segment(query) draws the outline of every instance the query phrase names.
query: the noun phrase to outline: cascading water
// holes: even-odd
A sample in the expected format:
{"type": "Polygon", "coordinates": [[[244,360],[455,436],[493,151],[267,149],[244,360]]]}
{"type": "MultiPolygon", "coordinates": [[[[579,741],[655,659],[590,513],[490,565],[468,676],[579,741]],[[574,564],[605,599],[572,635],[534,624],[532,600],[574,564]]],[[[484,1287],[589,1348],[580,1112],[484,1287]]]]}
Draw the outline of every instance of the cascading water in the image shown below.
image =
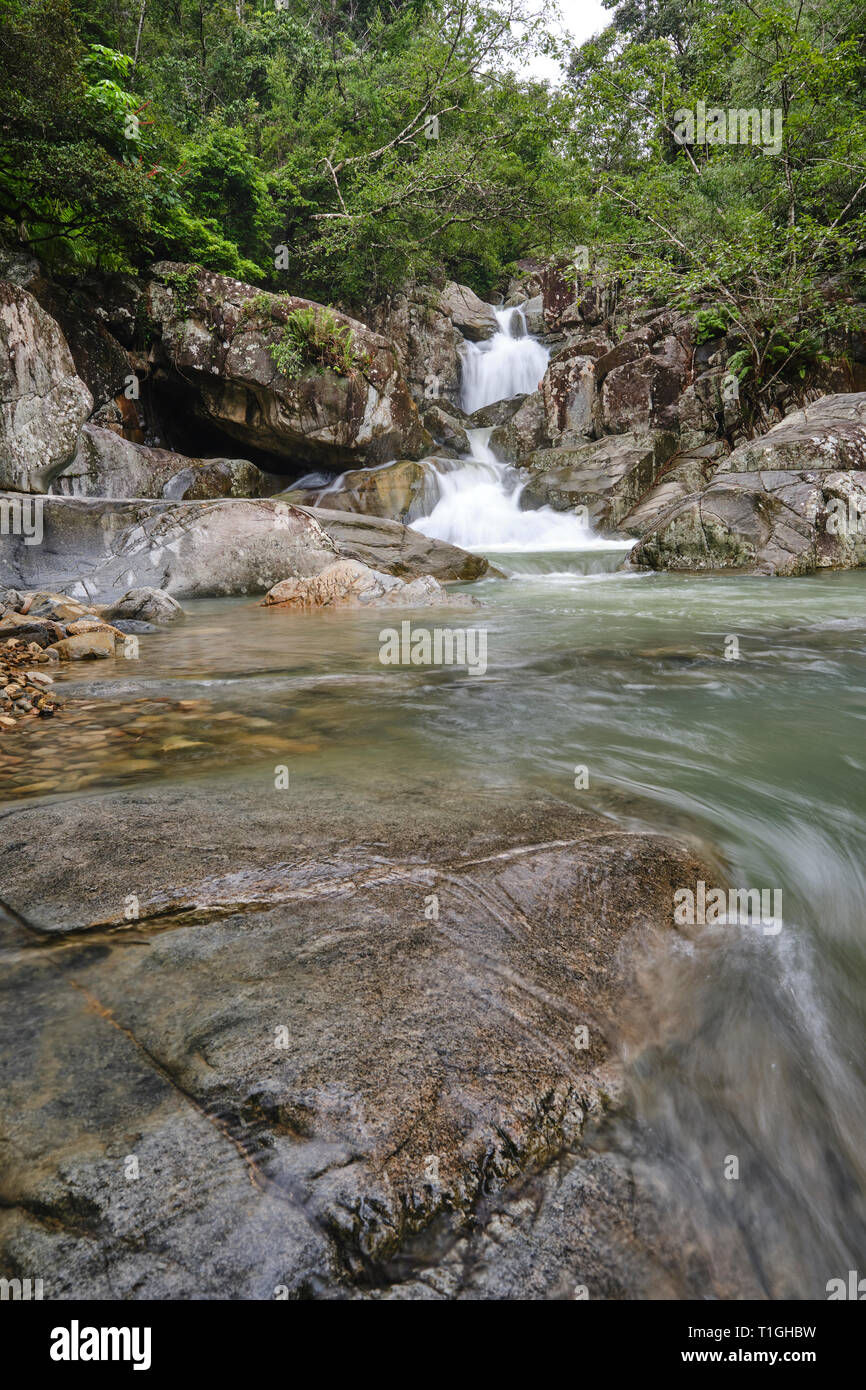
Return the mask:
{"type": "Polygon", "coordinates": [[[520,307],[495,310],[500,332],[483,344],[466,343],[463,356],[462,379],[462,407],[469,415],[494,402],[537,391],[549,361],[549,350],[529,335],[524,314],[520,307]]]}
{"type": "MultiPolygon", "coordinates": [[[[525,484],[514,469],[497,459],[489,444],[492,429],[467,430],[472,457],[465,466],[439,476],[439,500],[429,515],[412,524],[426,535],[473,550],[505,552],[569,551],[611,548],[613,543],[598,538],[574,513],[558,512],[549,507],[522,511],[518,500],[525,484]]],[[[521,308],[496,310],[500,330],[486,344],[467,343],[464,357],[462,407],[470,414],[491,403],[536,391],[547,368],[549,350],[529,335],[521,308]]]]}
{"type": "Polygon", "coordinates": [[[414,528],[428,535],[471,550],[508,552],[521,551],[566,551],[610,548],[611,543],[596,536],[572,513],[557,512],[549,507],[525,511],[520,510],[519,497],[525,485],[513,468],[497,460],[489,444],[492,428],[467,430],[472,459],[462,468],[441,473],[438,479],[439,499],[430,515],[414,523],[414,528]]]}

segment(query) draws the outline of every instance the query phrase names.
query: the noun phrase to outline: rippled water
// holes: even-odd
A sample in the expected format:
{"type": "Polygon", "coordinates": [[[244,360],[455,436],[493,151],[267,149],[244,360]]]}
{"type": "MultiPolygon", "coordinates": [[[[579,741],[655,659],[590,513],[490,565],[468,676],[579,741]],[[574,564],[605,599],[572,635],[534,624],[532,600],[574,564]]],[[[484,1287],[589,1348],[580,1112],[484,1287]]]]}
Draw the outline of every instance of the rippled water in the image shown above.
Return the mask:
{"type": "MultiPolygon", "coordinates": [[[[822,1296],[827,1279],[862,1266],[866,1239],[866,1060],[866,870],[864,857],[866,673],[866,575],[853,573],[786,581],[614,573],[622,552],[494,556],[511,576],[473,585],[485,608],[446,618],[450,625],[483,626],[487,634],[487,672],[382,666],[379,632],[405,616],[367,612],[288,614],[245,599],[189,602],[187,621],[141,642],[141,660],[64,669],[59,689],[90,700],[94,713],[134,700],[165,701],[155,723],[168,752],[126,770],[115,744],[92,748],[87,788],[243,773],[290,751],[293,770],[339,784],[362,818],[383,791],[423,782],[429,794],[415,814],[445,813],[454,796],[475,798],[479,816],[495,819],[498,799],[544,790],[577,807],[597,808],[625,822],[698,835],[721,851],[732,885],[782,889],[784,927],[777,937],[735,925],[712,929],[659,980],[656,1010],[631,1061],[632,1114],[618,1139],[672,1209],[689,1211],[709,1245],[724,1230],[746,1246],[759,1288],[774,1296],[822,1296]],[[720,1183],[720,1168],[731,1154],[739,1159],[740,1179],[720,1183]],[[589,787],[575,790],[574,768],[588,767],[589,787]],[[194,746],[173,746],[179,730],[194,746]],[[737,638],[739,659],[725,658],[737,638]],[[237,730],[222,715],[243,717],[237,730]]],[[[50,742],[64,738],[63,719],[39,731],[50,742]]],[[[413,621],[433,627],[445,617],[425,612],[413,621]]]]}

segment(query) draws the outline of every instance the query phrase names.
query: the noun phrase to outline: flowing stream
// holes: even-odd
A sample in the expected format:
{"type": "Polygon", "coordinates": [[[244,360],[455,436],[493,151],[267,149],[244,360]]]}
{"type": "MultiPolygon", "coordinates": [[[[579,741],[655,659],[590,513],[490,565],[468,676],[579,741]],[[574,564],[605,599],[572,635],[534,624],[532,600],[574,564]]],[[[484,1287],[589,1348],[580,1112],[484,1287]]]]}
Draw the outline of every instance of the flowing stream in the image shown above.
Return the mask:
{"type": "MultiPolygon", "coordinates": [[[[127,769],[112,748],[91,743],[78,794],[98,795],[106,786],[156,780],[175,786],[204,785],[214,775],[246,778],[274,757],[267,740],[293,740],[292,778],[337,787],[362,824],[385,791],[407,797],[407,815],[443,817],[456,797],[494,823],[502,804],[545,793],[577,808],[601,811],[621,823],[694,836],[717,849],[732,886],[782,890],[783,928],[772,936],[748,926],[708,927],[693,945],[684,941],[655,984],[653,1012],[628,1059],[628,1106],[611,1142],[630,1158],[637,1186],[652,1192],[672,1222],[689,1223],[693,1246],[718,1266],[727,1297],[824,1298],[828,1279],[866,1270],[866,934],[863,906],[866,895],[866,573],[854,572],[787,580],[619,572],[622,552],[598,543],[565,515],[520,511],[514,482],[477,431],[467,466],[442,479],[442,497],[422,529],[488,550],[504,575],[470,587],[487,606],[453,622],[486,627],[487,673],[476,678],[459,669],[383,668],[378,659],[382,614],[344,611],[289,618],[242,598],[189,602],[187,622],[142,641],[140,658],[95,681],[83,663],[61,675],[64,690],[97,702],[163,699],[204,702],[211,720],[185,745],[159,734],[164,753],[127,769]],[[252,712],[266,729],[215,747],[217,721],[252,712]],[[588,767],[589,786],[575,788],[575,765],[588,767]],[[725,1176],[735,1157],[739,1176],[725,1176]]],[[[467,396],[529,386],[545,349],[504,334],[468,353],[467,396]]],[[[77,790],[75,759],[54,757],[67,791],[77,790]]],[[[691,1297],[708,1296],[696,1274],[691,1297]]]]}
{"type": "MultiPolygon", "coordinates": [[[[574,513],[555,512],[551,507],[521,511],[520,496],[525,484],[515,469],[497,459],[489,443],[493,428],[467,430],[472,455],[463,468],[442,472],[438,480],[439,498],[430,514],[414,523],[414,528],[428,535],[471,550],[510,552],[560,552],[611,549],[611,543],[600,540],[574,513]]],[[[466,343],[463,367],[462,406],[470,414],[490,404],[536,391],[546,369],[550,351],[529,335],[522,309],[518,307],[496,311],[500,331],[484,344],[466,343]],[[520,325],[515,337],[514,324],[520,325]]]]}

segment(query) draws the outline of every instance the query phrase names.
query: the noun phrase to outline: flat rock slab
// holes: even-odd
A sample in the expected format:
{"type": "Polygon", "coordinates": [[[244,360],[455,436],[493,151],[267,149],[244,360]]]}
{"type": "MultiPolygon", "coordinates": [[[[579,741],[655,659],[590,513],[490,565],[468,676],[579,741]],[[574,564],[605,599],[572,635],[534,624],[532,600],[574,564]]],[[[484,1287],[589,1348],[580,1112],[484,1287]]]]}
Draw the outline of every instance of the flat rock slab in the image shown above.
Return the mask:
{"type": "Polygon", "coordinates": [[[33,501],[40,509],[41,543],[31,545],[23,534],[7,537],[0,553],[0,585],[21,588],[53,588],[85,599],[113,599],[131,588],[154,587],[182,598],[263,593],[287,577],[315,575],[341,557],[358,559],[376,569],[408,578],[429,574],[440,580],[474,579],[488,570],[487,561],[440,541],[430,539],[395,522],[293,506],[278,499],[226,499],[198,502],[97,500],[49,497],[33,501]]]}
{"type": "Polygon", "coordinates": [[[671,935],[673,891],[709,874],[689,849],[661,835],[638,833],[540,801],[502,806],[495,831],[483,831],[469,802],[407,818],[405,797],[376,803],[363,829],[339,792],[297,788],[292,796],[242,785],[69,798],[6,811],[3,897],[13,910],[0,917],[3,986],[0,1217],[0,1265],[8,1276],[43,1276],[48,1297],[271,1298],[279,1287],[293,1296],[331,1296],[377,1278],[405,1245],[444,1211],[464,1223],[490,1192],[579,1138],[587,1114],[599,1110],[618,1083],[613,1022],[630,995],[636,954],[650,936],[671,935]],[[575,1028],[586,1026],[587,1047],[576,1046],[575,1028]]]}

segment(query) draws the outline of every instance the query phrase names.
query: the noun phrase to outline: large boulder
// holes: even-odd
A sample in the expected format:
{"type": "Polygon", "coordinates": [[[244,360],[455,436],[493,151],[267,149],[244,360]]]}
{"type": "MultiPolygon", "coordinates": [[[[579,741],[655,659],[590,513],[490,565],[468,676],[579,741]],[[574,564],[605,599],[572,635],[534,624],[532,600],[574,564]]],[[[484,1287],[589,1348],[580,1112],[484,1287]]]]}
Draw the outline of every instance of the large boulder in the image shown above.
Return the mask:
{"type": "Polygon", "coordinates": [[[203,500],[222,497],[258,497],[271,495],[284,487],[284,479],[264,473],[252,463],[242,459],[193,459],[170,451],[132,443],[115,431],[88,423],[82,428],[75,459],[52,483],[51,492],[62,496],[143,499],[164,497],[174,500],[203,500]]]}
{"type": "Polygon", "coordinates": [[[429,406],[438,400],[460,404],[463,336],[440,304],[440,292],[432,287],[412,287],[379,304],[370,312],[370,325],[394,344],[405,377],[414,399],[429,406]]]}
{"type": "Polygon", "coordinates": [[[114,430],[105,430],[94,424],[86,424],[79,437],[74,460],[51,484],[51,492],[66,498],[169,498],[174,502],[202,502],[210,498],[262,498],[279,491],[286,480],[265,473],[245,459],[191,459],[168,449],[151,449],[130,441],[114,430]]]}
{"type": "Polygon", "coordinates": [[[487,559],[463,550],[448,543],[430,538],[411,528],[389,519],[372,517],[318,506],[314,508],[301,506],[296,509],[315,518],[341,555],[361,561],[374,569],[403,577],[415,577],[428,574],[441,581],[457,580],[470,581],[480,578],[489,572],[491,567],[487,559]]]}
{"type": "Polygon", "coordinates": [[[481,299],[469,288],[449,280],[439,294],[438,305],[440,309],[465,338],[475,342],[487,340],[499,332],[499,324],[493,307],[481,299]]]}
{"type": "Polygon", "coordinates": [[[611,433],[652,429],[677,429],[679,420],[678,407],[680,394],[685,385],[686,373],[681,365],[668,363],[653,356],[643,355],[612,369],[603,381],[601,396],[603,427],[611,433]]]}
{"type": "Polygon", "coordinates": [[[121,342],[131,345],[137,302],[142,292],[140,283],[131,276],[98,272],[73,278],[52,275],[34,257],[0,250],[0,276],[31,292],[46,313],[57,322],[67,342],[77,373],[89,390],[97,407],[120,395],[133,366],[121,342]]]}
{"type": "Polygon", "coordinates": [[[70,462],[74,454],[79,431],[93,407],[93,398],[77,372],[61,329],[28,291],[7,281],[0,281],[0,488],[31,492],[44,492],[54,476],[70,462]]]}
{"type": "MultiPolygon", "coordinates": [[[[673,893],[712,874],[683,844],[529,798],[500,802],[496,826],[478,824],[478,805],[455,782],[446,815],[435,817],[436,785],[407,778],[390,803],[365,804],[363,823],[334,777],[293,775],[291,794],[266,793],[260,781],[63,797],[5,811],[4,899],[34,927],[0,913],[6,962],[8,1051],[0,1105],[0,1127],[8,1140],[0,1215],[0,1265],[12,1272],[44,1271],[46,1298],[334,1298],[401,1284],[399,1255],[424,1268],[409,1242],[447,1212],[467,1231],[497,1202],[505,1184],[566,1155],[622,1086],[616,1031],[628,1003],[636,1004],[636,971],[648,937],[674,944],[673,893]],[[123,919],[130,896],[138,903],[135,922],[123,919]]],[[[631,1230],[633,1191],[614,1211],[620,1227],[631,1230]]]]}
{"type": "Polygon", "coordinates": [[[702,491],[718,468],[719,460],[731,451],[725,441],[718,440],[685,452],[679,451],[665,466],[657,482],[644,493],[633,508],[619,523],[619,529],[629,535],[643,536],[670,507],[694,493],[702,491]]]}
{"type": "Polygon", "coordinates": [[[345,472],[327,487],[310,491],[291,490],[284,495],[288,501],[340,511],[354,512],[374,517],[389,518],[409,526],[413,521],[430,514],[440,497],[439,479],[442,473],[463,465],[460,460],[432,457],[418,461],[397,461],[379,468],[345,472]]]}
{"type": "Polygon", "coordinates": [[[629,563],[652,568],[690,571],[734,569],[766,574],[797,575],[824,569],[852,568],[866,564],[866,393],[827,396],[787,417],[760,438],[744,443],[720,462],[705,489],[680,499],[661,513],[632,552],[629,563]]]}
{"type": "Polygon", "coordinates": [[[176,596],[203,596],[263,593],[285,577],[315,575],[343,554],[402,577],[432,574],[439,580],[474,579],[488,570],[487,561],[445,543],[433,540],[391,521],[296,506],[274,499],[193,502],[96,500],[49,497],[41,501],[43,544],[29,546],[23,537],[13,536],[0,552],[0,587],[60,589],[82,599],[109,599],[132,588],[155,587],[176,596]]]}
{"type": "Polygon", "coordinates": [[[566,446],[589,438],[599,432],[597,385],[594,360],[573,348],[567,348],[551,359],[542,382],[542,391],[546,420],[547,435],[552,444],[566,446]]]}
{"type": "Polygon", "coordinates": [[[467,455],[470,451],[470,444],[465,430],[472,427],[471,418],[463,413],[461,408],[448,402],[444,407],[441,403],[430,405],[423,411],[422,416],[425,427],[429,430],[437,446],[436,452],[441,454],[443,448],[450,455],[467,455]]]}
{"type": "Polygon", "coordinates": [[[520,505],[524,510],[549,505],[558,510],[571,510],[578,506],[586,506],[592,525],[603,530],[618,530],[623,519],[654,484],[664,466],[676,451],[676,435],[664,432],[646,434],[630,433],[607,437],[575,447],[537,451],[529,458],[530,477],[521,494],[520,505]]]}
{"type": "Polygon", "coordinates": [[[550,445],[550,425],[546,398],[539,391],[524,397],[509,419],[496,427],[490,437],[490,445],[498,459],[514,463],[521,462],[534,452],[550,445]]]}
{"type": "Polygon", "coordinates": [[[431,440],[420,420],[392,343],[354,319],[293,296],[264,294],[239,281],[192,266],[163,262],[155,266],[147,287],[147,314],[159,337],[152,348],[155,387],[175,394],[194,414],[246,446],[279,458],[334,468],[380,463],[396,457],[416,458],[428,450],[431,440]],[[341,371],[325,369],[312,360],[287,377],[271,353],[283,342],[288,317],[300,311],[332,316],[340,333],[349,334],[355,363],[341,371]]]}

